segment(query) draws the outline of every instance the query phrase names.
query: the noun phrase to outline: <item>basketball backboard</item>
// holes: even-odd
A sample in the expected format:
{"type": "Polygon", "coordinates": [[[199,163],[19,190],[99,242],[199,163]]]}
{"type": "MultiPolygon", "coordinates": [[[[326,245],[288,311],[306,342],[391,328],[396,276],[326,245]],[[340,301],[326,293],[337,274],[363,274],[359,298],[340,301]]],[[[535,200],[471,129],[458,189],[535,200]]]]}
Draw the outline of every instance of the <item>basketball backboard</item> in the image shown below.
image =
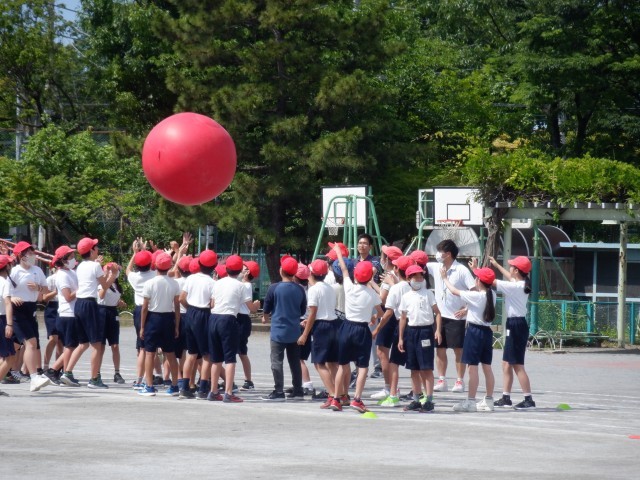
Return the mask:
{"type": "Polygon", "coordinates": [[[322,187],[322,215],[332,219],[342,219],[343,225],[345,217],[355,218],[357,226],[362,227],[367,227],[367,208],[365,198],[367,194],[367,186],[360,185],[354,186],[330,186],[322,187]],[[346,198],[340,198],[341,197],[355,196],[362,197],[350,202],[356,210],[349,215],[346,209],[348,203],[346,198]]]}

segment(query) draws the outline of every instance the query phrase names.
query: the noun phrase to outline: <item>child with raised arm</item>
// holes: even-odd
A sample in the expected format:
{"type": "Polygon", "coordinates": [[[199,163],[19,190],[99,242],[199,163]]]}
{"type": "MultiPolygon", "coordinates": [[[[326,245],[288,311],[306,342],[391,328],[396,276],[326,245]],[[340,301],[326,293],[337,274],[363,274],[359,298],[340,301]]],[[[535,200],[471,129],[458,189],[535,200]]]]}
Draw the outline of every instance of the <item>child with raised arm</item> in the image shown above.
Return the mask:
{"type": "Polygon", "coordinates": [[[447,271],[444,266],[441,270],[441,277],[446,287],[452,294],[461,298],[467,304],[467,328],[464,339],[462,357],[461,362],[468,366],[469,383],[468,388],[468,398],[453,406],[453,410],[461,412],[494,411],[493,393],[495,381],[491,367],[493,348],[493,332],[490,327],[495,317],[495,297],[491,288],[495,278],[495,273],[489,268],[474,269],[473,272],[476,277],[475,284],[477,291],[466,291],[457,289],[447,277],[447,271]],[[479,383],[478,364],[482,364],[486,385],[486,396],[482,401],[476,404],[475,398],[479,383]]]}

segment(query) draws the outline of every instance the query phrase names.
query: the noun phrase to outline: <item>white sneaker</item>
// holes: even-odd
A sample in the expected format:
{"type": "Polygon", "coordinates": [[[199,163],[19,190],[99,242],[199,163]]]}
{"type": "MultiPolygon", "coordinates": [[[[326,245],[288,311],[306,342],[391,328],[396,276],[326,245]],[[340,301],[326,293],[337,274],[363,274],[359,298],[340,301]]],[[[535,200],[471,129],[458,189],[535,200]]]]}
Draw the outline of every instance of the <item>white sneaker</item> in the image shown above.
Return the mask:
{"type": "Polygon", "coordinates": [[[389,396],[389,392],[387,390],[383,389],[381,391],[371,394],[370,398],[373,399],[384,399],[388,397],[389,396]]]}
{"type": "Polygon", "coordinates": [[[31,378],[30,387],[30,392],[34,392],[38,391],[51,383],[49,379],[46,376],[42,375],[36,375],[35,377],[31,378]]]}
{"type": "Polygon", "coordinates": [[[489,397],[487,396],[480,402],[476,404],[477,411],[494,411],[494,402],[493,397],[489,397]]]}
{"type": "Polygon", "coordinates": [[[460,412],[476,412],[477,408],[475,400],[467,399],[466,399],[453,406],[453,411],[460,412]]]}
{"type": "Polygon", "coordinates": [[[454,387],[451,390],[452,392],[461,393],[465,391],[465,389],[464,382],[461,380],[457,380],[455,383],[454,387]]]}
{"type": "Polygon", "coordinates": [[[446,392],[448,388],[446,380],[440,379],[438,379],[434,386],[434,391],[441,392],[446,392]]]}

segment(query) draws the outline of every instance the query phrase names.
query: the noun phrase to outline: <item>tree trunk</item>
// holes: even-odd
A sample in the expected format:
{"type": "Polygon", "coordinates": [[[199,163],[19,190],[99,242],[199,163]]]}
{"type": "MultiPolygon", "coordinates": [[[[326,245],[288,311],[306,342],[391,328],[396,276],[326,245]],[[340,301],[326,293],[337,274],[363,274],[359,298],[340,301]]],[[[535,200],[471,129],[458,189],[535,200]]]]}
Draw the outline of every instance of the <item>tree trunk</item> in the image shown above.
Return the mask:
{"type": "Polygon", "coordinates": [[[500,237],[502,230],[502,220],[509,209],[503,208],[493,208],[491,216],[487,220],[486,225],[488,232],[487,239],[480,266],[484,267],[489,265],[488,257],[490,256],[496,258],[500,249],[500,237]]]}
{"type": "Polygon", "coordinates": [[[577,119],[576,138],[574,152],[574,154],[578,157],[582,156],[585,140],[586,140],[588,124],[593,114],[592,110],[583,114],[581,111],[581,98],[579,94],[575,94],[575,101],[577,113],[576,115],[577,119]]]}
{"type": "Polygon", "coordinates": [[[551,138],[551,144],[554,150],[558,150],[559,151],[562,147],[561,134],[559,120],[559,106],[557,102],[553,102],[555,103],[550,104],[548,109],[547,118],[548,126],[551,138]]]}
{"type": "Polygon", "coordinates": [[[266,261],[270,279],[272,283],[280,281],[280,276],[279,272],[280,266],[280,258],[282,247],[282,239],[284,235],[284,210],[280,202],[274,201],[271,206],[271,225],[275,234],[273,242],[266,247],[266,261]]]}

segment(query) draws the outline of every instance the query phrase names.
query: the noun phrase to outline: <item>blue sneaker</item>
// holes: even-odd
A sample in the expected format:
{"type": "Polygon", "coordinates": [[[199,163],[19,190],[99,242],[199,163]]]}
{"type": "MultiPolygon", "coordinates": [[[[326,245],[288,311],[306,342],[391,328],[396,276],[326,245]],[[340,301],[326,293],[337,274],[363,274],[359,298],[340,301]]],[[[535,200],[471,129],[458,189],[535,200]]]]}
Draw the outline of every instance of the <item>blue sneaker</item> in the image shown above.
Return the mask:
{"type": "Polygon", "coordinates": [[[171,385],[166,389],[165,394],[167,395],[174,396],[178,396],[179,394],[179,389],[177,385],[171,385]]]}
{"type": "Polygon", "coordinates": [[[142,396],[155,396],[156,394],[156,389],[152,386],[146,386],[145,388],[138,391],[138,394],[142,396]]]}
{"type": "Polygon", "coordinates": [[[143,389],[145,386],[145,382],[139,382],[141,383],[135,382],[133,382],[132,387],[132,389],[137,390],[143,389]]]}

